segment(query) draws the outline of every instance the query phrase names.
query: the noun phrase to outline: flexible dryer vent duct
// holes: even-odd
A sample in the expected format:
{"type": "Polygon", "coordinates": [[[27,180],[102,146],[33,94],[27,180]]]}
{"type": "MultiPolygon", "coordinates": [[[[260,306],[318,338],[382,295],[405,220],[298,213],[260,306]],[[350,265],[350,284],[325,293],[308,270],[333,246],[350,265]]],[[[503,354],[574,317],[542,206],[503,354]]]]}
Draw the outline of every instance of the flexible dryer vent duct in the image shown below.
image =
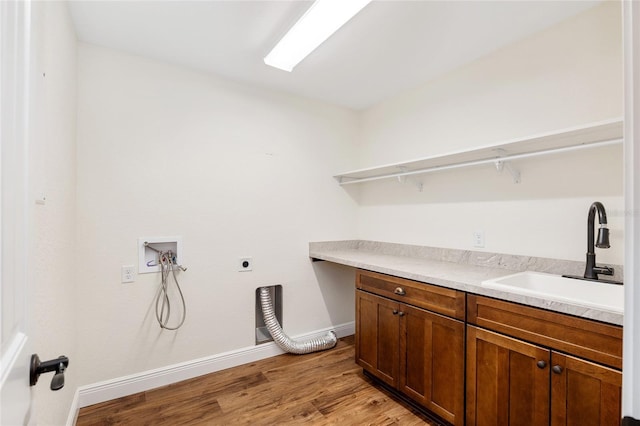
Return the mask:
{"type": "Polygon", "coordinates": [[[263,313],[264,322],[269,332],[278,346],[285,351],[296,354],[304,354],[333,348],[337,342],[337,337],[333,331],[328,332],[327,335],[303,341],[297,341],[290,338],[285,334],[277,320],[271,299],[270,291],[268,287],[260,287],[260,300],[263,313]]]}

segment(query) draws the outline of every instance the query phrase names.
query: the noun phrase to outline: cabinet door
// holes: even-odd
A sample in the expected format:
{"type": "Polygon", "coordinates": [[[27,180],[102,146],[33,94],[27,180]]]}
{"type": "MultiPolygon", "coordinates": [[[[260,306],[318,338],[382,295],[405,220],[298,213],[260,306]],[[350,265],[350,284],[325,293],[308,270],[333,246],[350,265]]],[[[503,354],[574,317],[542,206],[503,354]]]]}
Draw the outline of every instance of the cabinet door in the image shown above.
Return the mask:
{"type": "Polygon", "coordinates": [[[397,387],[399,360],[398,354],[399,342],[399,304],[384,298],[356,290],[356,362],[370,373],[392,386],[397,387]]]}
{"type": "Polygon", "coordinates": [[[573,357],[552,352],[552,375],[551,380],[552,390],[551,409],[553,426],[618,426],[621,421],[621,397],[622,373],[616,370],[573,357]]]}
{"type": "Polygon", "coordinates": [[[400,304],[400,367],[399,390],[423,406],[453,425],[464,425],[464,324],[459,321],[420,309],[400,304]]]}
{"type": "Polygon", "coordinates": [[[550,350],[472,326],[467,326],[467,425],[514,425],[532,426],[549,424],[549,407],[550,399],[549,372],[550,350]]]}

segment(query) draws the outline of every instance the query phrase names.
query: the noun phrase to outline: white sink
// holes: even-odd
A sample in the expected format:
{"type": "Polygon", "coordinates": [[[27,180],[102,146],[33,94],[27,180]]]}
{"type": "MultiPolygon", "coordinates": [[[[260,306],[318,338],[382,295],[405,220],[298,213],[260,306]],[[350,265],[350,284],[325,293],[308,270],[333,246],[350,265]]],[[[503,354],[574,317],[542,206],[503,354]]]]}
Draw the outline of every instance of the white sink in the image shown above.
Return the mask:
{"type": "Polygon", "coordinates": [[[500,290],[505,290],[515,293],[541,297],[551,300],[576,304],[600,309],[622,314],[624,307],[624,287],[620,285],[567,278],[557,275],[527,271],[481,282],[484,287],[500,290]]]}

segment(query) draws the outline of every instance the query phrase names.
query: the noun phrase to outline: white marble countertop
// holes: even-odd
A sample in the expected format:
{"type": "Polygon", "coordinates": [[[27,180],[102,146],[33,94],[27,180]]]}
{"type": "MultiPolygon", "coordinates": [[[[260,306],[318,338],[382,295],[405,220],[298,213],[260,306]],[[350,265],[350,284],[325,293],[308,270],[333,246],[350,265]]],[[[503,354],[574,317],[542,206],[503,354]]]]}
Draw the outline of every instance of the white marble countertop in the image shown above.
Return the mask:
{"type": "Polygon", "coordinates": [[[365,241],[353,240],[346,241],[309,243],[309,257],[413,280],[541,308],[618,325],[623,324],[623,315],[619,313],[585,306],[575,303],[555,301],[539,297],[527,296],[507,291],[491,289],[481,285],[482,281],[512,274],[519,271],[532,270],[543,272],[577,274],[583,266],[580,262],[561,261],[550,259],[445,249],[365,241]]]}

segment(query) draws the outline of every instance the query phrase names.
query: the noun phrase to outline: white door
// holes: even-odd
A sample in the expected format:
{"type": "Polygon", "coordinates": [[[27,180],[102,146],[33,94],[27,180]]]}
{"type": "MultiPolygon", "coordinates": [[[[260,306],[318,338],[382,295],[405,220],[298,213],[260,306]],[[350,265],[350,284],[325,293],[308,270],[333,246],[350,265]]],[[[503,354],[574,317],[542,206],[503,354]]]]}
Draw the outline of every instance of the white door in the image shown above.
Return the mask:
{"type": "Polygon", "coordinates": [[[28,294],[26,274],[27,252],[27,153],[29,106],[31,9],[29,1],[0,1],[0,223],[1,254],[0,259],[0,397],[0,425],[20,425],[32,423],[32,393],[29,384],[29,367],[31,352],[28,330],[27,300],[28,294]]]}
{"type": "Polygon", "coordinates": [[[624,1],[625,92],[625,212],[625,266],[624,270],[625,296],[623,371],[623,416],[629,417],[629,422],[624,424],[633,424],[630,418],[640,421],[640,1],[624,1]]]}

